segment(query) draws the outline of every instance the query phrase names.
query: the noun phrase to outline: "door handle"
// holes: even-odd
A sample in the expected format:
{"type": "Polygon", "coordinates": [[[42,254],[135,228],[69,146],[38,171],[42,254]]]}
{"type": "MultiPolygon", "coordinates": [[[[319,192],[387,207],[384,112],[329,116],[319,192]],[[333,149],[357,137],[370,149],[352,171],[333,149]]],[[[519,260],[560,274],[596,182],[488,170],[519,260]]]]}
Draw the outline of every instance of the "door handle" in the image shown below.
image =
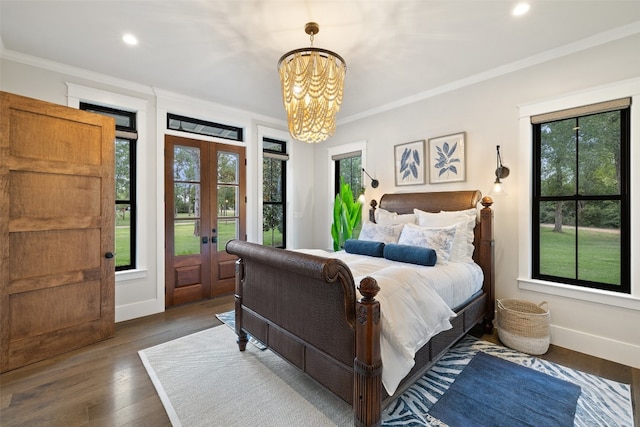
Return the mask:
{"type": "Polygon", "coordinates": [[[111,252],[106,252],[104,256],[105,258],[109,259],[114,258],[114,254],[111,252]]]}
{"type": "Polygon", "coordinates": [[[202,239],[202,244],[207,244],[208,242],[208,238],[207,236],[203,236],[202,239]]]}

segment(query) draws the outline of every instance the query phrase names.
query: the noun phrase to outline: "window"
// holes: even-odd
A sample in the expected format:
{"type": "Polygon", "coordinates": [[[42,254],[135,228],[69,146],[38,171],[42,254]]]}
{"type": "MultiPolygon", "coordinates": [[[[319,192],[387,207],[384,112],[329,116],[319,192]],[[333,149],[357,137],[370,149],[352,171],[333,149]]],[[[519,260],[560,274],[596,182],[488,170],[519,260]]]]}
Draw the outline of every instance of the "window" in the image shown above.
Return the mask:
{"type": "Polygon", "coordinates": [[[167,129],[177,130],[185,132],[221,138],[236,141],[243,141],[243,130],[242,128],[191,118],[168,113],[167,116],[167,129]]]}
{"type": "Polygon", "coordinates": [[[362,156],[360,151],[357,151],[333,156],[332,158],[335,163],[335,188],[334,195],[337,195],[340,191],[340,186],[341,178],[346,183],[350,184],[353,195],[356,199],[363,192],[362,179],[362,156]]]}
{"type": "Polygon", "coordinates": [[[263,245],[281,248],[286,248],[286,162],[289,158],[286,149],[286,142],[264,137],[263,140],[263,245]]]}
{"type": "MultiPolygon", "coordinates": [[[[335,165],[334,192],[334,198],[340,191],[340,185],[342,181],[349,184],[355,201],[357,201],[360,195],[364,193],[364,188],[362,184],[362,151],[355,151],[332,156],[335,165]]],[[[362,221],[353,229],[353,238],[358,238],[362,225],[362,221]]]]}
{"type": "Polygon", "coordinates": [[[95,113],[109,116],[115,119],[116,127],[115,153],[115,251],[116,271],[134,269],[136,264],[136,184],[135,180],[136,174],[136,143],[137,139],[136,122],[136,113],[80,102],[80,109],[95,113]]]}
{"type": "Polygon", "coordinates": [[[626,98],[531,117],[533,128],[533,143],[532,264],[532,278],[625,293],[630,292],[630,99],[626,98]]]}

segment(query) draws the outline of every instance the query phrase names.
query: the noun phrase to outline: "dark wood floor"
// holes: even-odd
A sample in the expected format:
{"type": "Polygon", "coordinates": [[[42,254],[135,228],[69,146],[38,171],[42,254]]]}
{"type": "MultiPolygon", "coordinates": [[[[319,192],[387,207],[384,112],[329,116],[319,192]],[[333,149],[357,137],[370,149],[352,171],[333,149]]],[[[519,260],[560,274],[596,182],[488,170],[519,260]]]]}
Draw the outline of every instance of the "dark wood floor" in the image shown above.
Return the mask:
{"type": "MultiPolygon", "coordinates": [[[[138,356],[137,351],[220,324],[213,314],[233,309],[233,301],[230,296],[172,308],[163,313],[117,324],[115,338],[4,374],[0,376],[1,401],[0,406],[0,425],[5,426],[148,426],[158,427],[170,425],[162,404],[138,356]]],[[[635,425],[640,427],[639,405],[640,401],[640,370],[589,356],[558,347],[552,346],[543,358],[574,368],[617,381],[632,384],[635,425]]],[[[497,342],[496,334],[481,336],[486,340],[497,342]]]]}

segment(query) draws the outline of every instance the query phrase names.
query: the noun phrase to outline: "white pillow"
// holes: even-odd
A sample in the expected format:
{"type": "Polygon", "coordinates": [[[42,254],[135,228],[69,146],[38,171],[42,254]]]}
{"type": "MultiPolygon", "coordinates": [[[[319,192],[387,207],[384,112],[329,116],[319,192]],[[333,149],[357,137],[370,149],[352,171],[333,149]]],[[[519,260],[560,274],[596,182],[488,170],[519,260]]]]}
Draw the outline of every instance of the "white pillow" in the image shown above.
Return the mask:
{"type": "Polygon", "coordinates": [[[374,217],[377,224],[386,225],[390,225],[412,223],[416,223],[416,218],[415,214],[398,214],[395,212],[391,212],[387,210],[378,208],[375,211],[374,217]]]}
{"type": "Polygon", "coordinates": [[[414,224],[405,224],[397,244],[430,248],[436,251],[438,264],[446,264],[450,257],[456,232],[456,226],[454,225],[447,227],[436,228],[426,227],[421,227],[414,224]]]}
{"type": "Polygon", "coordinates": [[[367,221],[363,223],[358,239],[360,240],[381,242],[385,243],[397,243],[400,235],[405,224],[389,225],[382,225],[367,221]]]}
{"type": "Polygon", "coordinates": [[[456,225],[456,234],[451,254],[450,260],[456,262],[473,262],[472,258],[474,250],[473,241],[474,243],[474,230],[477,218],[477,211],[474,207],[470,209],[459,211],[442,211],[438,213],[432,213],[414,209],[416,217],[417,225],[425,227],[439,227],[456,225]]]}

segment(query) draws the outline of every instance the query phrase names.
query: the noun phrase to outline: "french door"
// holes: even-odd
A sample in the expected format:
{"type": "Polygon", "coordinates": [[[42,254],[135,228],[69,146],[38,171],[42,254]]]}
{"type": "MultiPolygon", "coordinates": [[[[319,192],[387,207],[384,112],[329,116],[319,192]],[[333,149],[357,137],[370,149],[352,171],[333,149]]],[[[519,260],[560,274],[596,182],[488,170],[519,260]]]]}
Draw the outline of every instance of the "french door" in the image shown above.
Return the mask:
{"type": "Polygon", "coordinates": [[[245,147],[210,142],[167,135],[165,139],[165,235],[166,285],[165,306],[170,306],[231,293],[235,287],[235,257],[226,253],[225,246],[230,239],[245,239],[246,200],[245,195],[245,147]]]}

